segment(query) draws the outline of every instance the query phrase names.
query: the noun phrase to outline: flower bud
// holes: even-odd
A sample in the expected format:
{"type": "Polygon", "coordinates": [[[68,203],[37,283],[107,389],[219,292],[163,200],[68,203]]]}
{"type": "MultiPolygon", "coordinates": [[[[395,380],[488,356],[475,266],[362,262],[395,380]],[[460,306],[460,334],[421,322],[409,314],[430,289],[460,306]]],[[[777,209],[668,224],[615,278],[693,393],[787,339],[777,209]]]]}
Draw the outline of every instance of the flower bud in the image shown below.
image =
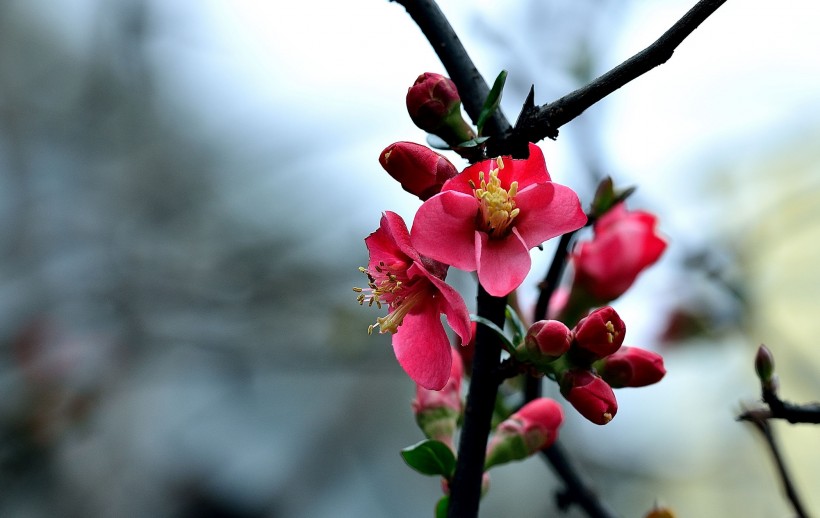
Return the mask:
{"type": "Polygon", "coordinates": [[[562,394],[580,414],[595,424],[603,425],[611,421],[617,411],[617,401],[611,387],[600,377],[588,371],[580,370],[571,370],[564,373],[560,385],[562,394]]]}
{"type": "Polygon", "coordinates": [[[598,373],[612,388],[639,387],[650,385],[656,383],[662,379],[666,373],[662,356],[656,353],[635,347],[622,346],[618,351],[596,363],[598,373]]]}
{"type": "Polygon", "coordinates": [[[455,145],[469,140],[475,137],[474,132],[461,116],[461,101],[455,85],[452,80],[442,75],[428,72],[420,75],[409,89],[406,98],[407,109],[412,120],[420,129],[437,135],[451,145],[455,145]]]}
{"type": "Polygon", "coordinates": [[[445,386],[439,391],[427,389],[417,384],[416,389],[416,397],[411,404],[418,425],[427,438],[441,441],[454,450],[453,439],[459,417],[463,408],[461,397],[461,386],[463,375],[463,367],[460,356],[456,350],[451,347],[452,363],[450,377],[445,386]]]}
{"type": "Polygon", "coordinates": [[[525,361],[529,361],[536,365],[548,363],[563,355],[569,348],[572,340],[572,333],[566,325],[556,320],[541,320],[534,323],[528,330],[523,344],[516,349],[516,356],[525,361]]]}
{"type": "Polygon", "coordinates": [[[761,344],[757,352],[755,360],[755,368],[757,375],[763,386],[770,385],[774,372],[774,359],[772,353],[766,346],[761,344]]]}
{"type": "Polygon", "coordinates": [[[485,470],[493,466],[517,460],[521,460],[553,444],[558,436],[558,430],[563,421],[563,410],[557,402],[548,398],[538,398],[524,405],[520,410],[498,425],[494,435],[489,444],[485,464],[485,470]]]}
{"type": "Polygon", "coordinates": [[[575,271],[571,298],[587,296],[594,298],[600,304],[616,299],[628,289],[643,270],[655,263],[666,248],[666,241],[655,232],[656,217],[648,212],[638,211],[628,211],[621,202],[609,210],[594,224],[594,239],[578,245],[570,258],[575,271]]]}
{"type": "Polygon", "coordinates": [[[577,324],[573,330],[574,342],[578,347],[592,354],[596,359],[603,358],[616,352],[621,346],[625,337],[625,324],[614,309],[609,306],[595,310],[577,324]]]}
{"type": "Polygon", "coordinates": [[[443,183],[459,172],[445,157],[423,145],[410,142],[397,142],[384,149],[380,156],[379,161],[383,168],[395,179],[399,182],[404,190],[419,197],[423,201],[440,192],[443,183]]]}

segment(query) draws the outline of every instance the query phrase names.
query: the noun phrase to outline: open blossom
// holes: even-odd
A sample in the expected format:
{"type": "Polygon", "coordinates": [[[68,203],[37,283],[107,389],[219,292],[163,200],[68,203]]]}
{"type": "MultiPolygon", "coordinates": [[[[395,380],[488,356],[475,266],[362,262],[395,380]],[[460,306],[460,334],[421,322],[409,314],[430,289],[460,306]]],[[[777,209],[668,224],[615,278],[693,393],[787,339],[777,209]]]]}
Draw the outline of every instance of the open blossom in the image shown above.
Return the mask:
{"type": "Polygon", "coordinates": [[[656,233],[656,217],[648,212],[627,210],[622,202],[612,208],[594,224],[594,239],[579,244],[571,256],[571,260],[575,270],[574,286],[600,302],[607,302],[615,299],[621,295],[632,285],[639,274],[649,266],[655,263],[666,248],[666,241],[656,233]]]}
{"type": "Polygon", "coordinates": [[[378,327],[381,333],[391,332],[394,351],[401,366],[416,383],[428,389],[438,390],[444,387],[450,375],[452,360],[449,341],[440,319],[440,314],[444,313],[450,326],[464,343],[470,340],[471,328],[468,310],[459,293],[444,282],[447,266],[423,257],[412,246],[406,225],[400,216],[386,211],[381,218],[380,228],[364,239],[370,254],[369,267],[359,269],[368,276],[368,288],[353,288],[360,293],[358,299],[361,304],[387,306],[388,315],[378,318],[377,323],[369,327],[369,332],[378,327]]]}
{"type": "Polygon", "coordinates": [[[530,157],[526,159],[513,159],[507,156],[480,162],[471,166],[445,183],[440,193],[427,200],[419,209],[415,217],[411,233],[414,245],[421,254],[466,271],[477,271],[479,281],[486,291],[493,296],[505,296],[518,287],[529,272],[531,264],[529,250],[551,238],[579,228],[585,224],[586,218],[576,193],[567,187],[551,182],[541,149],[530,143],[530,157]]]}

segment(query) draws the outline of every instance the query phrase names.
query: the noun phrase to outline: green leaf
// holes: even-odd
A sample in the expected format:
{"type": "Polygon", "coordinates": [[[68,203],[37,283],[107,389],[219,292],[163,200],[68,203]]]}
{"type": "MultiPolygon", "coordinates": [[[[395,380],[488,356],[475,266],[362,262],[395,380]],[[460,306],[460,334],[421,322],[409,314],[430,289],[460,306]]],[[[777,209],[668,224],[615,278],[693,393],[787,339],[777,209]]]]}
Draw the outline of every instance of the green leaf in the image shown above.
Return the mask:
{"type": "Polygon", "coordinates": [[[443,496],[437,503],[435,509],[435,518],[447,518],[448,509],[449,507],[449,496],[443,496]]]}
{"type": "Polygon", "coordinates": [[[495,332],[502,341],[506,350],[509,351],[513,351],[515,347],[511,340],[505,335],[502,329],[498,327],[495,323],[483,317],[474,314],[470,314],[471,320],[477,322],[486,326],[495,332]]]}
{"type": "Polygon", "coordinates": [[[451,149],[448,143],[440,137],[436,135],[432,134],[427,134],[426,140],[428,145],[432,148],[442,150],[449,150],[451,149]]]}
{"type": "Polygon", "coordinates": [[[489,118],[498,107],[500,103],[503,89],[507,76],[507,71],[502,70],[496,79],[484,103],[477,122],[476,125],[479,137],[482,134],[483,128],[489,118]]]}
{"type": "Polygon", "coordinates": [[[456,462],[455,456],[448,446],[441,442],[436,440],[428,439],[402,450],[401,455],[405,462],[413,469],[425,475],[441,475],[449,480],[452,476],[455,468],[456,462]]]}
{"type": "Polygon", "coordinates": [[[513,337],[512,342],[518,344],[522,342],[527,331],[522,321],[517,313],[511,305],[507,305],[505,312],[507,321],[509,321],[513,328],[513,337]]]}

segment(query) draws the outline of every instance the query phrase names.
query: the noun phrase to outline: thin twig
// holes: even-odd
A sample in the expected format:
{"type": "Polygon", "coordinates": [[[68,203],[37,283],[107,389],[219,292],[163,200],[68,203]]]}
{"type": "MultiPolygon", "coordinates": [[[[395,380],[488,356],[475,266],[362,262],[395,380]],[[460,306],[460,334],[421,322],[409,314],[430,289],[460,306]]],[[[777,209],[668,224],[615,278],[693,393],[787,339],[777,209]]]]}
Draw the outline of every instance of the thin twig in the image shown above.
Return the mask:
{"type": "Polygon", "coordinates": [[[571,504],[575,503],[582,507],[590,518],[611,518],[615,516],[611,511],[607,509],[595,493],[584,483],[573,464],[569,460],[565,451],[557,441],[550,447],[542,451],[542,455],[547,459],[555,472],[565,483],[566,489],[557,495],[558,505],[561,510],[567,510],[571,504]]]}
{"type": "Polygon", "coordinates": [[[551,103],[537,107],[525,104],[512,135],[513,140],[527,142],[537,142],[546,137],[553,139],[557,138],[559,128],[575,118],[602,99],[638,77],[667,61],[682,41],[723,4],[727,0],[701,0],[655,42],[640,52],[586,85],[551,103]]]}
{"type": "Polygon", "coordinates": [[[738,419],[752,423],[755,427],[763,436],[775,461],[784,491],[792,506],[797,514],[798,518],[805,518],[808,516],[803,505],[786,467],[785,462],[781,455],[768,420],[755,418],[746,413],[738,419]]]}

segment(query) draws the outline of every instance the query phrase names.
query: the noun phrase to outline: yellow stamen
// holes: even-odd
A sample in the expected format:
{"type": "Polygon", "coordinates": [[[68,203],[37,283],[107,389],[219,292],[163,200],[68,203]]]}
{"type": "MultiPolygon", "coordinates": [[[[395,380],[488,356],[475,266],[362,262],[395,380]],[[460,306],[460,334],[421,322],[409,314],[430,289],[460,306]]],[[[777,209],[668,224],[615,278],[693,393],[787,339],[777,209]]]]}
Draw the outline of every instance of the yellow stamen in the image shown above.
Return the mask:
{"type": "Polygon", "coordinates": [[[607,341],[612,344],[619,333],[615,332],[615,328],[611,321],[606,321],[605,325],[607,332],[607,341]]]}
{"type": "Polygon", "coordinates": [[[498,167],[489,171],[487,179],[483,172],[479,172],[479,184],[477,188],[474,182],[470,181],[475,197],[479,200],[482,222],[490,237],[500,237],[506,234],[514,219],[520,212],[515,203],[514,199],[517,193],[518,183],[513,181],[508,189],[504,189],[498,176],[500,170],[504,168],[503,160],[499,157],[496,162],[498,167]]]}
{"type": "Polygon", "coordinates": [[[424,298],[425,294],[423,290],[416,290],[406,298],[399,298],[390,306],[394,308],[392,312],[385,316],[377,318],[377,323],[368,327],[368,334],[372,334],[373,329],[377,327],[380,329],[380,333],[390,332],[391,333],[396,333],[404,318],[418,302],[424,298]]]}

